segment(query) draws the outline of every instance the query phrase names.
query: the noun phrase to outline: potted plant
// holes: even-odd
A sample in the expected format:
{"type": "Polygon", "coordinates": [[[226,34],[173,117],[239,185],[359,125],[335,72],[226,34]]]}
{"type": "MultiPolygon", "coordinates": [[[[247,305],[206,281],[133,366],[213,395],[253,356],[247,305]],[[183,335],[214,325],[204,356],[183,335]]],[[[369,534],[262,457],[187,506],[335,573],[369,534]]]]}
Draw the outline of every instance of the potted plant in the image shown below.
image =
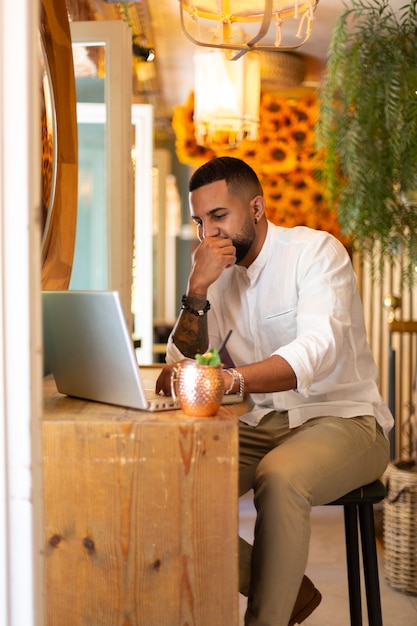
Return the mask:
{"type": "Polygon", "coordinates": [[[417,248],[417,33],[416,0],[404,5],[396,15],[387,0],[351,0],[340,16],[333,31],[328,53],[328,67],[319,95],[319,117],[317,127],[317,140],[324,153],[323,177],[326,184],[329,202],[336,207],[343,232],[352,235],[354,248],[366,253],[379,252],[379,258],[394,262],[402,252],[409,261],[405,277],[411,286],[416,282],[417,248]]]}

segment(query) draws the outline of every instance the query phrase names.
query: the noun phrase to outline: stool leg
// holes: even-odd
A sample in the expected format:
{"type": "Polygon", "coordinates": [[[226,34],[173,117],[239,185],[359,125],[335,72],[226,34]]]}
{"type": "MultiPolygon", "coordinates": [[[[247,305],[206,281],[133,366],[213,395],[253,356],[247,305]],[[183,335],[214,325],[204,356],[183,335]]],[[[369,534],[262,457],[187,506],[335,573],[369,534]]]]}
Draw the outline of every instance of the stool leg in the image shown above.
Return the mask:
{"type": "Polygon", "coordinates": [[[345,536],[346,544],[347,567],[351,626],[362,626],[362,615],[361,598],[360,577],[359,552],[358,522],[357,517],[357,509],[356,505],[344,505],[345,536]]]}
{"type": "Polygon", "coordinates": [[[359,516],[361,532],[362,553],[367,603],[369,626],[382,626],[382,617],[380,591],[376,545],[373,506],[372,504],[368,504],[359,506],[359,516]]]}

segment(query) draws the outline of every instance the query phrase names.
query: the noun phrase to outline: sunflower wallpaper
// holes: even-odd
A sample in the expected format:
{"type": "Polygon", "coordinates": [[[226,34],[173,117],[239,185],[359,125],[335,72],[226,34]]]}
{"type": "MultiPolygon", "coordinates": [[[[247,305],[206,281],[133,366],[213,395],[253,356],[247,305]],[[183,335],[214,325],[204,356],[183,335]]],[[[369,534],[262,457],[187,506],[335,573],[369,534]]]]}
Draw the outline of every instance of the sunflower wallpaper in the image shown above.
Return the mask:
{"type": "Polygon", "coordinates": [[[217,156],[228,155],[243,159],[257,172],[264,189],[268,219],[275,224],[287,227],[304,225],[317,229],[328,231],[349,247],[351,239],[342,233],[337,217],[336,208],[330,209],[326,201],[323,185],[320,181],[321,157],[316,148],[315,129],[318,112],[318,96],[315,89],[298,90],[297,95],[284,97],[270,92],[265,92],[261,94],[259,135],[256,141],[245,139],[236,147],[229,147],[226,139],[206,148],[198,145],[195,138],[193,117],[194,107],[194,93],[190,94],[184,105],[175,108],[172,124],[176,135],[176,152],[180,162],[196,167],[217,156]]]}

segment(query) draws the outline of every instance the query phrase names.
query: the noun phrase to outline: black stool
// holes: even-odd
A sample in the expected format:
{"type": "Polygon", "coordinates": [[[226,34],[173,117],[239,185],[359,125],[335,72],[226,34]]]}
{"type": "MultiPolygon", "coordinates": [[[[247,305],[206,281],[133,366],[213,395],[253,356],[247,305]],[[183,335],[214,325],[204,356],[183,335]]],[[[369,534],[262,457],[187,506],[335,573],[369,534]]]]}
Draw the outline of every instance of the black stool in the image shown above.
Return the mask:
{"type": "Polygon", "coordinates": [[[363,565],[369,626],[382,626],[382,616],[375,533],[373,505],[383,500],[386,493],[383,483],[379,480],[359,488],[328,504],[330,506],[344,506],[345,533],[351,626],[362,626],[362,614],[359,553],[358,517],[360,527],[363,565]]]}

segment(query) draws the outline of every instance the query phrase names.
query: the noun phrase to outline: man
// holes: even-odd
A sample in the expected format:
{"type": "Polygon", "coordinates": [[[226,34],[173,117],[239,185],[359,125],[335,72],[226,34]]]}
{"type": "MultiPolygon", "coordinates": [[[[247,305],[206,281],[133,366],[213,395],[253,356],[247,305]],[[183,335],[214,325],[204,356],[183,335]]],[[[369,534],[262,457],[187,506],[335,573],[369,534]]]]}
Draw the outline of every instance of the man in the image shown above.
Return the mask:
{"type": "MultiPolygon", "coordinates": [[[[229,330],[233,330],[227,348],[235,368],[224,370],[225,391],[249,393],[254,407],[240,420],[240,496],[253,488],[257,515],[253,548],[242,540],[240,546],[240,591],[249,597],[244,626],[285,626],[303,622],[320,603],[321,595],[304,574],[308,558],[311,507],[332,501],[348,492],[381,476],[389,460],[388,433],[394,422],[378,391],[376,367],[367,344],[362,309],[349,256],[340,242],[327,233],[302,227],[288,229],[272,225],[265,217],[265,203],[261,186],[255,172],[241,160],[221,156],[205,164],[194,173],[189,183],[191,216],[196,224],[200,243],[195,250],[181,312],[168,343],[167,362],[171,364],[220,345],[229,330]]],[[[171,365],[164,368],[157,382],[157,392],[169,393],[171,365]]]]}

